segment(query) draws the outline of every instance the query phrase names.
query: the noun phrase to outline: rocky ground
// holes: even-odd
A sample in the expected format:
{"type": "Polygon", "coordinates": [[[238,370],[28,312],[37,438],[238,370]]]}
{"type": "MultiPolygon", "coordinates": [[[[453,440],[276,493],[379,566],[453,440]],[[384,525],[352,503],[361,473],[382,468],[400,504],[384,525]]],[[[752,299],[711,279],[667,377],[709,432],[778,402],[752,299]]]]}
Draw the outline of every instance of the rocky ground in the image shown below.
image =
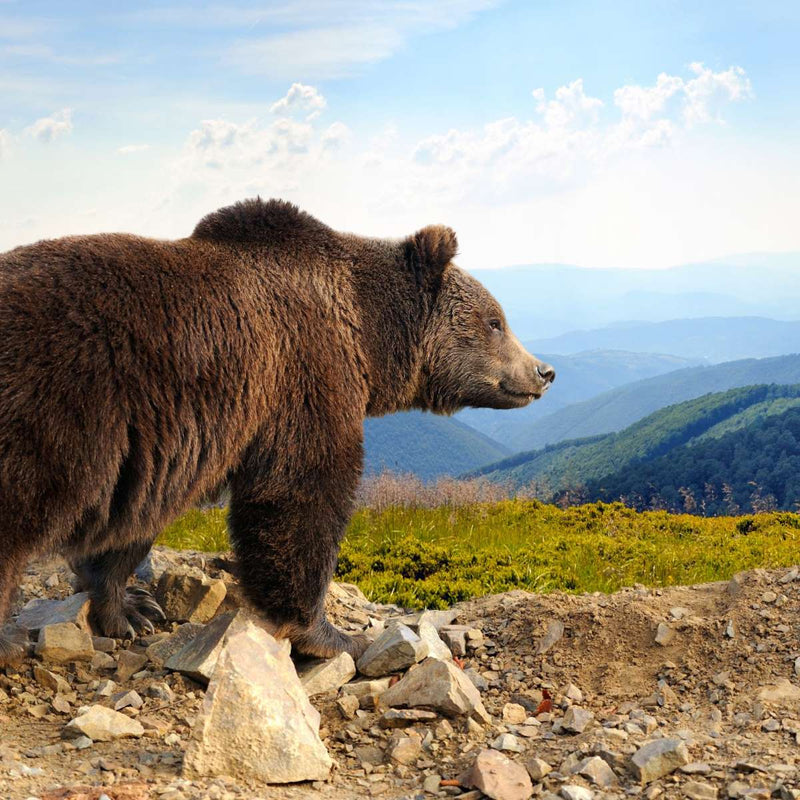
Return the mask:
{"type": "Polygon", "coordinates": [[[661,590],[636,587],[611,595],[538,595],[516,592],[469,601],[447,612],[407,614],[401,609],[369,603],[353,586],[333,586],[328,603],[331,617],[344,629],[368,632],[374,643],[356,665],[346,655],[327,662],[290,662],[288,646],[269,637],[243,604],[226,558],[159,550],[139,569],[139,586],[153,592],[170,619],[154,633],[125,642],[91,635],[86,597],[71,594],[71,575],[63,561],[52,559],[32,563],[22,588],[15,625],[30,641],[24,661],[0,671],[0,797],[85,800],[161,800],[328,797],[491,797],[497,800],[619,798],[800,798],[800,569],[748,572],[728,582],[661,590]]]}

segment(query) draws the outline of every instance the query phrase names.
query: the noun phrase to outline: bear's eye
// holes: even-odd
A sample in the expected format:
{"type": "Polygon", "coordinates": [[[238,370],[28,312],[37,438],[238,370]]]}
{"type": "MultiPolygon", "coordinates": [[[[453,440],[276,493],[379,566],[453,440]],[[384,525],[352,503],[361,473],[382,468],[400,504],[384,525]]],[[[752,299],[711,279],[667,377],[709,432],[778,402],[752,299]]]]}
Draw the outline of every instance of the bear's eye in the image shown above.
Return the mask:
{"type": "Polygon", "coordinates": [[[502,322],[498,319],[493,319],[489,321],[489,327],[493,330],[500,332],[502,332],[502,322]]]}

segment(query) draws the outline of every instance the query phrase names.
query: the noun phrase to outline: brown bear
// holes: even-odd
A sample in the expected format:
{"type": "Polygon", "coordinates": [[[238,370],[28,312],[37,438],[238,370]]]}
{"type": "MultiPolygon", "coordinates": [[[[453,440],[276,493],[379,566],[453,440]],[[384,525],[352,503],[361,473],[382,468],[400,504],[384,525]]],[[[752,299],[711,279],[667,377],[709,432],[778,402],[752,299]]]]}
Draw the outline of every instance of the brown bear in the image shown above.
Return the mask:
{"type": "MultiPolygon", "coordinates": [[[[527,353],[508,328],[501,307],[477,281],[451,263],[457,249],[456,235],[447,227],[431,226],[398,241],[338,233],[287,202],[255,199],[218,210],[203,219],[188,239],[161,241],[120,234],[69,237],[21,247],[0,256],[0,594],[0,623],[5,617],[29,555],[45,550],[64,552],[91,598],[94,621],[106,636],[123,637],[150,625],[161,611],[150,595],[125,583],[164,525],[214,486],[230,485],[229,529],[244,588],[255,605],[300,652],[326,657],[344,650],[357,655],[365,644],[338,631],[324,617],[323,603],[361,474],[363,417],[416,408],[447,414],[466,406],[514,408],[540,397],[554,378],[554,370],[527,353]]],[[[0,647],[7,658],[15,648],[7,638],[0,647]]]]}

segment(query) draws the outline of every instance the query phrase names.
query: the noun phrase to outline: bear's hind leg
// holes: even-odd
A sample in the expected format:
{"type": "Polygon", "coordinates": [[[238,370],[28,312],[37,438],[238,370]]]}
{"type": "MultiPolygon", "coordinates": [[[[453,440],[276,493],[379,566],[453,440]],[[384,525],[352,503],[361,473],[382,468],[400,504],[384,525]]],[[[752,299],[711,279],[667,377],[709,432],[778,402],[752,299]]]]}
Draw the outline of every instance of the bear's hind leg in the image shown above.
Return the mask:
{"type": "Polygon", "coordinates": [[[0,559],[0,667],[7,664],[13,663],[21,658],[23,654],[23,646],[8,635],[3,633],[3,625],[6,620],[14,593],[18,586],[20,576],[26,559],[19,556],[15,557],[6,556],[0,559]]]}
{"type": "Polygon", "coordinates": [[[104,635],[119,638],[134,638],[137,629],[150,633],[154,631],[152,620],[165,620],[163,610],[147,591],[138,587],[126,587],[127,580],[137,566],[150,550],[151,543],[136,543],[125,549],[110,550],[74,561],[70,564],[78,576],[80,588],[90,593],[92,603],[91,610],[93,619],[104,635]]]}

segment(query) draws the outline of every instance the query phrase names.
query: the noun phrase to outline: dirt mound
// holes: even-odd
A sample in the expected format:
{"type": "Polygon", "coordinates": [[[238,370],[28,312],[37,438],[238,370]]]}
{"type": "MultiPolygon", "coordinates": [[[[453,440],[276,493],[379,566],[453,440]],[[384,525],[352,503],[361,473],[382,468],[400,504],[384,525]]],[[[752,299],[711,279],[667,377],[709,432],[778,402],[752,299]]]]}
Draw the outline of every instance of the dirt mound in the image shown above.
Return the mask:
{"type": "MultiPolygon", "coordinates": [[[[800,797],[800,569],[747,572],[728,582],[653,590],[638,586],[612,595],[538,595],[518,591],[481,598],[457,606],[455,620],[439,620],[441,638],[451,646],[457,664],[475,685],[493,722],[487,726],[468,716],[388,711],[377,689],[357,702],[346,699],[347,687],[311,697],[322,716],[320,734],[335,764],[329,781],[270,788],[227,777],[188,780],[182,776],[183,757],[205,692],[204,684],[166,668],[153,647],[179,625],[165,623],[161,632],[129,642],[95,639],[92,660],[57,663],[31,651],[17,667],[0,670],[0,798],[140,800],[151,797],[172,800],[318,796],[348,797],[482,796],[474,784],[503,797],[628,797],[800,797]],[[121,712],[143,730],[109,742],[90,737],[63,738],[65,726],[86,706],[121,704],[121,712]],[[517,796],[470,782],[464,770],[492,760],[476,756],[487,748],[500,752],[530,777],[530,789],[517,796]],[[119,699],[133,691],[139,701],[119,699]]],[[[192,598],[201,600],[183,614],[198,614],[185,635],[204,629],[208,618],[241,606],[230,563],[225,558],[160,550],[140,572],[141,585],[154,589],[165,568],[193,568],[192,598]],[[209,611],[207,598],[219,596],[217,580],[224,582],[228,594],[209,611]]],[[[346,630],[379,629],[404,610],[370,603],[355,588],[338,585],[327,599],[332,618],[346,630]]],[[[63,561],[48,559],[31,564],[18,605],[28,623],[42,608],[30,600],[70,596],[70,575],[63,561]]]]}

